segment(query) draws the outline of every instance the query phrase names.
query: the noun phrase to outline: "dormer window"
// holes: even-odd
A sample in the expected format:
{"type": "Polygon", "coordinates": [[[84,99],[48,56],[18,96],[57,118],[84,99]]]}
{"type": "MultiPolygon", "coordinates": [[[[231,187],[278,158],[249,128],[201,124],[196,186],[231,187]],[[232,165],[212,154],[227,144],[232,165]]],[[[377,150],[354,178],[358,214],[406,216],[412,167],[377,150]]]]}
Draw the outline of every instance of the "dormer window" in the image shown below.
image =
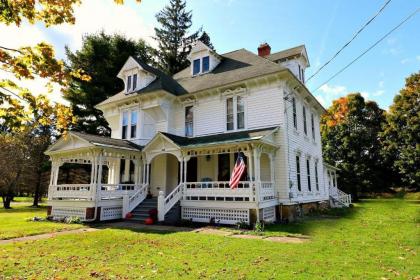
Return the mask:
{"type": "Polygon", "coordinates": [[[193,75],[196,75],[200,73],[200,59],[195,59],[193,62],[193,75]]]}
{"type": "Polygon", "coordinates": [[[127,77],[127,92],[130,92],[131,86],[131,77],[132,79],[131,75],[127,77]]]}
{"type": "Polygon", "coordinates": [[[135,91],[137,87],[137,79],[138,75],[136,74],[132,74],[134,75],[128,75],[127,78],[127,85],[126,90],[127,94],[129,92],[135,91]]]}
{"type": "Polygon", "coordinates": [[[202,72],[204,73],[209,71],[210,62],[209,60],[209,56],[205,56],[207,57],[203,57],[202,60],[202,72]]]}
{"type": "Polygon", "coordinates": [[[207,56],[193,60],[193,75],[203,74],[204,73],[209,72],[210,68],[210,60],[209,56],[207,56]]]}

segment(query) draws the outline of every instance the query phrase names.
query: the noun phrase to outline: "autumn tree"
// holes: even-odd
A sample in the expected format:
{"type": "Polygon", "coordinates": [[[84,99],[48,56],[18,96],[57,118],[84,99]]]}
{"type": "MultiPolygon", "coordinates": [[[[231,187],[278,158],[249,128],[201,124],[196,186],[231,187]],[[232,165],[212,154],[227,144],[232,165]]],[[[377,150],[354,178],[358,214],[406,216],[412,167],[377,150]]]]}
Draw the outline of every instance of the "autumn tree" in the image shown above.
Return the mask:
{"type": "Polygon", "coordinates": [[[385,119],[384,111],[373,101],[366,101],[358,92],[335,100],[321,120],[321,131],[324,157],[325,161],[341,169],[339,180],[340,186],[346,191],[350,192],[356,197],[361,192],[379,191],[385,189],[389,186],[386,180],[388,172],[383,164],[380,152],[381,148],[379,134],[385,119]]]}
{"type": "Polygon", "coordinates": [[[77,77],[72,77],[68,86],[64,92],[64,98],[70,102],[74,114],[77,118],[76,130],[83,131],[88,133],[110,136],[110,129],[101,111],[95,108],[94,106],[120,91],[124,89],[124,84],[117,76],[118,72],[126,61],[130,55],[136,57],[148,64],[151,60],[152,49],[142,40],[135,41],[118,34],[110,35],[101,32],[97,34],[93,34],[84,36],[82,46],[80,50],[73,52],[66,48],[66,54],[71,69],[83,69],[83,72],[90,76],[91,80],[87,81],[77,77]]]}
{"type": "Polygon", "coordinates": [[[415,188],[418,192],[420,189],[420,72],[413,74],[406,79],[406,84],[394,98],[393,103],[390,107],[387,116],[382,135],[383,139],[383,153],[386,158],[393,162],[392,167],[400,176],[405,186],[415,188]]]}

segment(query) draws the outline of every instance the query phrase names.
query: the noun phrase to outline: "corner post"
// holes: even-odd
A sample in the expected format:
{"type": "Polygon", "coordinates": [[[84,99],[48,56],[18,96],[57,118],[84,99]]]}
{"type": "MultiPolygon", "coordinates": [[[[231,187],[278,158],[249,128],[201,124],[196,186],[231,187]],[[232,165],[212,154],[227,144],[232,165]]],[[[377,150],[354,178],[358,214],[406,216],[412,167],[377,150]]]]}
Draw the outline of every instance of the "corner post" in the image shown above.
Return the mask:
{"type": "Polygon", "coordinates": [[[158,200],[158,221],[164,221],[165,211],[165,204],[164,206],[165,200],[165,196],[163,191],[159,191],[158,200]]]}

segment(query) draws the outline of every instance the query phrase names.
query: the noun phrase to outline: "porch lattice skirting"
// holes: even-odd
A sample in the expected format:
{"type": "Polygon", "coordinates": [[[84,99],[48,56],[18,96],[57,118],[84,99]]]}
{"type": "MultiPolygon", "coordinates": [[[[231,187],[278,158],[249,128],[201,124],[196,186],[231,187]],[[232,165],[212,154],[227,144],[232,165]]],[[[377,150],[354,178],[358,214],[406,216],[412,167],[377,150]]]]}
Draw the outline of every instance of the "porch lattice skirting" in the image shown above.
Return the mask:
{"type": "Polygon", "coordinates": [[[113,206],[109,207],[103,207],[101,210],[100,219],[101,221],[108,220],[121,219],[123,216],[123,207],[121,206],[113,206]]]}
{"type": "Polygon", "coordinates": [[[68,217],[79,217],[82,221],[86,220],[86,208],[63,207],[54,207],[53,206],[51,215],[55,217],[63,218],[68,217]]]}
{"type": "Polygon", "coordinates": [[[182,219],[189,220],[196,222],[202,222],[209,223],[213,218],[215,223],[230,224],[236,224],[239,222],[244,222],[249,224],[250,222],[249,216],[250,216],[249,209],[230,209],[210,208],[188,207],[182,207],[182,219]]]}

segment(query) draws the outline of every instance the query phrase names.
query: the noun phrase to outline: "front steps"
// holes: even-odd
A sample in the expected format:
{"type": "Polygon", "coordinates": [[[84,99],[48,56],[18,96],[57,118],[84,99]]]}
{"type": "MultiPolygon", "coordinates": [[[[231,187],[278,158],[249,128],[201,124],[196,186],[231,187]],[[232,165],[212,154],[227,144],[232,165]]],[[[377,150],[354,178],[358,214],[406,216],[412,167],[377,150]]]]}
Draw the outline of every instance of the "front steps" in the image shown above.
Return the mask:
{"type": "MultiPolygon", "coordinates": [[[[147,198],[141,203],[131,212],[134,216],[130,220],[141,222],[139,223],[144,223],[146,219],[150,216],[149,211],[153,209],[157,209],[157,197],[153,197],[148,199],[147,198]]],[[[178,222],[180,218],[181,214],[180,204],[179,202],[172,207],[172,208],[165,216],[164,224],[174,224],[178,222]]]]}
{"type": "Polygon", "coordinates": [[[144,223],[146,219],[150,216],[149,211],[153,209],[157,209],[157,197],[153,197],[148,199],[147,198],[141,203],[131,212],[133,216],[131,220],[138,221],[142,223],[144,223]]]}

